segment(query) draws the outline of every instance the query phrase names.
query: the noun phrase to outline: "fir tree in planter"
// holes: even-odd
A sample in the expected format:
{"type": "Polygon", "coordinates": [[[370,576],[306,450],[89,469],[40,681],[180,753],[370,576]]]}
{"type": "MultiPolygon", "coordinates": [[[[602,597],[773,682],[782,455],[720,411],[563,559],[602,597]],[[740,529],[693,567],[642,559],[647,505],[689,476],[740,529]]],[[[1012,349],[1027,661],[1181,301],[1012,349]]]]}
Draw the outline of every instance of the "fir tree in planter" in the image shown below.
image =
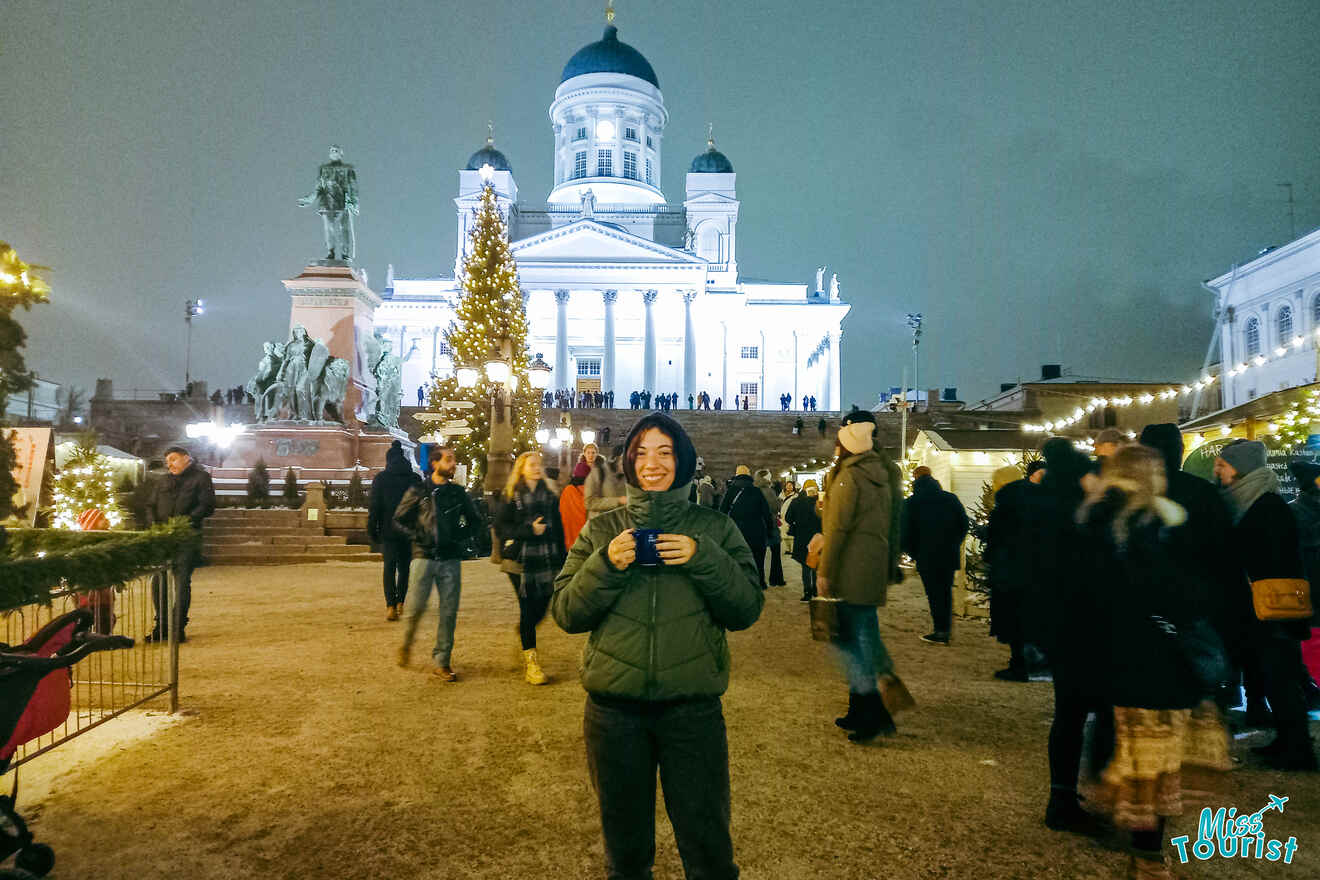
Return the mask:
{"type": "Polygon", "coordinates": [[[257,507],[263,507],[269,502],[270,492],[270,476],[263,459],[259,459],[255,466],[251,470],[247,482],[247,498],[251,505],[257,507]]]}
{"type": "Polygon", "coordinates": [[[122,525],[122,513],[116,497],[113,469],[108,458],[97,453],[97,437],[93,432],[78,436],[76,449],[56,478],[54,487],[53,524],[54,528],[79,529],[78,518],[83,512],[93,509],[99,510],[114,528],[122,525]]]}
{"type": "Polygon", "coordinates": [[[367,498],[364,489],[361,475],[361,471],[355,470],[347,488],[347,507],[354,509],[358,509],[367,507],[367,498]]]}
{"type": "Polygon", "coordinates": [[[283,490],[283,497],[288,507],[292,508],[296,508],[300,506],[301,502],[297,478],[292,467],[286,469],[286,475],[283,490]]]}

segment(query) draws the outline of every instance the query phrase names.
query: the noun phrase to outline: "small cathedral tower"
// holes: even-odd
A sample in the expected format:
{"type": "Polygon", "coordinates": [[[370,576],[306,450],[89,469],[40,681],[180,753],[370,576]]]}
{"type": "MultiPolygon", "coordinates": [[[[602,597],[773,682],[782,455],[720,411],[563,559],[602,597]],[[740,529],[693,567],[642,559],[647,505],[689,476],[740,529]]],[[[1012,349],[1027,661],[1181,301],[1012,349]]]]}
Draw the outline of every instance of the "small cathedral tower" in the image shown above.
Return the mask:
{"type": "Polygon", "coordinates": [[[689,247],[695,254],[711,263],[711,277],[716,286],[733,285],[737,282],[736,233],[739,205],[736,193],[736,176],[732,164],[724,154],[716,149],[712,127],[708,131],[707,149],[693,159],[686,177],[685,207],[689,233],[689,247]]]}

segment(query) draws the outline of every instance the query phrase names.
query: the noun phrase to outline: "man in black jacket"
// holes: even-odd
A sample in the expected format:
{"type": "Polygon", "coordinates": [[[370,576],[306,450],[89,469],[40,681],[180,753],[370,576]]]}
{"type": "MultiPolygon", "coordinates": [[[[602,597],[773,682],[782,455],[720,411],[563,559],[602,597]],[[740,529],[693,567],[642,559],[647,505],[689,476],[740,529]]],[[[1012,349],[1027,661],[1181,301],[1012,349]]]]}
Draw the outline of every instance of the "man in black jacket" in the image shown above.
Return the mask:
{"type": "Polygon", "coordinates": [[[404,617],[406,626],[397,661],[400,666],[408,666],[412,642],[420,616],[424,613],[433,586],[438,596],[439,616],[436,640],[432,655],[436,665],[432,673],[446,683],[458,680],[451,666],[453,640],[461,589],[461,563],[467,542],[484,526],[464,488],[452,481],[457,465],[453,448],[433,446],[429,453],[430,480],[407,489],[393,516],[394,526],[411,537],[413,544],[404,617]]]}
{"type": "Polygon", "coordinates": [[[902,513],[902,549],[914,560],[928,599],[934,631],[921,639],[929,643],[948,646],[950,638],[952,619],[952,587],[954,574],[961,566],[961,547],[968,530],[969,522],[962,504],[956,496],[942,489],[929,468],[922,466],[915,469],[912,495],[904,503],[902,513]]]}
{"type": "MultiPolygon", "coordinates": [[[[186,516],[199,537],[197,541],[180,550],[174,561],[173,570],[177,586],[177,596],[173,616],[179,642],[185,641],[191,598],[191,577],[200,555],[200,534],[204,519],[215,511],[215,493],[210,475],[194,462],[187,450],[179,446],[173,446],[166,450],[165,460],[168,474],[158,480],[152,490],[147,511],[149,525],[163,523],[179,516],[186,516]]],[[[165,579],[158,578],[152,594],[156,617],[155,627],[144,639],[150,642],[167,638],[170,627],[163,614],[165,579]]]]}
{"type": "Polygon", "coordinates": [[[409,566],[412,553],[411,540],[407,534],[396,529],[393,522],[393,515],[408,488],[423,483],[420,477],[410,466],[397,439],[386,453],[386,468],[373,478],[368,507],[367,530],[368,538],[373,545],[380,545],[383,558],[383,583],[387,611],[386,620],[399,620],[406,594],[409,566]]]}
{"type": "Polygon", "coordinates": [[[775,517],[764,495],[755,485],[749,469],[746,465],[739,465],[735,475],[728,485],[720,510],[732,519],[745,539],[755,559],[762,590],[767,588],[765,573],[765,557],[769,537],[772,529],[776,529],[775,517]]]}

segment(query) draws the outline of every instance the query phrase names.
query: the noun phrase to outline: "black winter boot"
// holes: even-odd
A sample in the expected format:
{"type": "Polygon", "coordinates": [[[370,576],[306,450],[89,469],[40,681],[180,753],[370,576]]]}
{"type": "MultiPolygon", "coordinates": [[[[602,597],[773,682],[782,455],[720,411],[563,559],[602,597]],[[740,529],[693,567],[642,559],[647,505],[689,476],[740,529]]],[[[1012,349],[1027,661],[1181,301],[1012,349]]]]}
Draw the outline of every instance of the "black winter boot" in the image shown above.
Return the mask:
{"type": "Polygon", "coordinates": [[[883,700],[878,692],[858,695],[858,718],[853,732],[847,736],[850,741],[856,743],[866,742],[878,735],[891,736],[896,735],[896,727],[890,714],[884,705],[883,700]]]}
{"type": "Polygon", "coordinates": [[[841,729],[851,731],[856,729],[857,721],[857,710],[859,695],[854,692],[849,692],[848,710],[845,715],[835,719],[834,723],[841,729]]]}
{"type": "Polygon", "coordinates": [[[1069,790],[1052,788],[1045,816],[1045,825],[1052,830],[1088,834],[1095,834],[1101,825],[1094,817],[1080,806],[1080,799],[1075,790],[1069,790]]]}

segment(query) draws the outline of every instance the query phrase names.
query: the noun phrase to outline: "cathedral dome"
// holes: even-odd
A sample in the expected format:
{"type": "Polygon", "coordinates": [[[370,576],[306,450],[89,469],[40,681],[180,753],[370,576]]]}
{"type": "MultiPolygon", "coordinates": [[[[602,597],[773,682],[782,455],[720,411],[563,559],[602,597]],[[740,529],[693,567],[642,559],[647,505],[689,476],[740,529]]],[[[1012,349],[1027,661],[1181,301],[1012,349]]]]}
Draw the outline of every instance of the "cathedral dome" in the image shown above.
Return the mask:
{"type": "Polygon", "coordinates": [[[511,172],[512,170],[504,154],[495,148],[489,141],[486,146],[476,152],[469,158],[465,170],[472,171],[479,171],[483,166],[488,164],[496,171],[506,171],[511,172]]]}
{"type": "Polygon", "coordinates": [[[584,46],[573,55],[563,69],[561,83],[580,75],[595,73],[615,73],[633,76],[648,82],[658,89],[659,83],[653,68],[643,55],[630,45],[619,41],[616,28],[611,24],[606,27],[601,40],[584,46]]]}
{"type": "Polygon", "coordinates": [[[734,169],[728,158],[721,152],[716,149],[713,142],[709,142],[707,150],[694,158],[689,169],[689,173],[733,173],[734,169]]]}

